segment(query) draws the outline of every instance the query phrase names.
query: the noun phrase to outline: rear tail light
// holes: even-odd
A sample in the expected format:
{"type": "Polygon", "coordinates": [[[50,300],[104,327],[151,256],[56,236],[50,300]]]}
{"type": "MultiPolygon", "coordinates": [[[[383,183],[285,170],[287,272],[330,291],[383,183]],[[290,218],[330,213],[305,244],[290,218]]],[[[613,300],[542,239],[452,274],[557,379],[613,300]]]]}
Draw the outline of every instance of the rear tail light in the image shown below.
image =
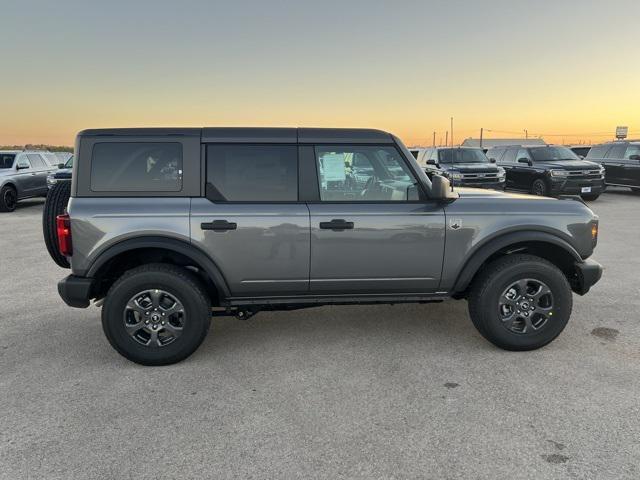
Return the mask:
{"type": "Polygon", "coordinates": [[[67,257],[72,255],[72,243],[71,226],[71,222],[70,218],[68,214],[63,214],[56,217],[56,222],[58,241],[58,246],[59,250],[62,255],[67,257]]]}

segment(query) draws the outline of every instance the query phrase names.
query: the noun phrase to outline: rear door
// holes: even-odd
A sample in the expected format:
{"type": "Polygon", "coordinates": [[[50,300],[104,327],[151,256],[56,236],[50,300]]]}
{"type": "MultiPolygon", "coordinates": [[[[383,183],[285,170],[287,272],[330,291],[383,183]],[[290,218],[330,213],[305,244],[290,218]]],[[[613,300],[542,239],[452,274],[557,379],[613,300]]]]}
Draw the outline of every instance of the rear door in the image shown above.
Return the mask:
{"type": "Polygon", "coordinates": [[[308,203],[311,216],[311,246],[310,291],[316,294],[352,294],[427,293],[437,291],[441,273],[444,248],[445,218],[442,206],[436,202],[420,199],[414,175],[399,151],[392,145],[344,145],[316,145],[313,149],[318,175],[319,201],[308,203]]]}
{"type": "Polygon", "coordinates": [[[294,136],[291,144],[212,143],[203,147],[205,157],[204,172],[206,178],[205,197],[191,199],[191,241],[204,250],[222,271],[233,296],[245,296],[281,295],[307,293],[309,285],[310,229],[308,207],[298,199],[298,154],[294,136]]]}
{"type": "Polygon", "coordinates": [[[32,195],[42,195],[47,193],[47,188],[46,179],[48,174],[51,169],[40,154],[36,153],[27,154],[33,169],[32,176],[33,186],[32,195]]]}
{"type": "Polygon", "coordinates": [[[623,162],[624,160],[624,180],[626,185],[637,187],[640,187],[640,158],[640,144],[629,144],[625,152],[623,162]]]}
{"type": "Polygon", "coordinates": [[[625,169],[625,162],[623,158],[626,150],[627,144],[625,143],[621,143],[617,144],[613,144],[607,152],[604,160],[606,171],[607,183],[619,184],[626,185],[625,176],[626,178],[625,169]]]}
{"type": "Polygon", "coordinates": [[[499,166],[503,167],[506,172],[506,188],[520,188],[517,182],[518,176],[517,166],[516,162],[517,148],[506,148],[504,154],[501,159],[497,162],[499,166]]]}

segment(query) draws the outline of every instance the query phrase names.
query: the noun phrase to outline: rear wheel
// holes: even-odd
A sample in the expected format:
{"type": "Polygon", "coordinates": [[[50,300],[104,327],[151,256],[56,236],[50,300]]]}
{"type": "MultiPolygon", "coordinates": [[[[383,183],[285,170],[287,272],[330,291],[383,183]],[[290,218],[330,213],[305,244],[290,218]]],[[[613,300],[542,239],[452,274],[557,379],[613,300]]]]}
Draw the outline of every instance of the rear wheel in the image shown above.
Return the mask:
{"type": "Polygon", "coordinates": [[[494,345],[507,350],[521,351],[537,349],[553,341],[564,329],[569,319],[572,308],[572,293],[566,277],[558,268],[544,259],[530,255],[518,254],[504,257],[486,266],[483,272],[474,280],[469,298],[469,311],[473,323],[481,334],[494,345]]]}
{"type": "Polygon", "coordinates": [[[5,212],[9,212],[14,211],[17,205],[17,192],[15,188],[10,185],[5,185],[0,191],[0,211],[5,212]]]}
{"type": "Polygon", "coordinates": [[[631,188],[631,189],[633,193],[638,194],[640,194],[640,188],[634,187],[631,188]]]}
{"type": "Polygon", "coordinates": [[[549,189],[546,181],[542,179],[537,179],[533,182],[531,191],[534,195],[541,196],[548,196],[548,193],[549,189]]]}
{"type": "Polygon", "coordinates": [[[111,345],[124,357],[134,362],[145,365],[164,365],[178,362],[188,357],[199,347],[208,332],[211,316],[211,306],[210,301],[200,281],[186,269],[166,264],[149,264],[130,270],[114,283],[107,294],[102,311],[102,323],[104,332],[111,345]]]}
{"type": "Polygon", "coordinates": [[[43,235],[46,247],[51,257],[55,263],[64,268],[70,268],[69,260],[59,252],[58,245],[58,239],[56,221],[56,217],[61,214],[65,213],[70,196],[70,192],[71,182],[65,181],[58,183],[51,188],[47,196],[44,207],[42,221],[43,235]]]}

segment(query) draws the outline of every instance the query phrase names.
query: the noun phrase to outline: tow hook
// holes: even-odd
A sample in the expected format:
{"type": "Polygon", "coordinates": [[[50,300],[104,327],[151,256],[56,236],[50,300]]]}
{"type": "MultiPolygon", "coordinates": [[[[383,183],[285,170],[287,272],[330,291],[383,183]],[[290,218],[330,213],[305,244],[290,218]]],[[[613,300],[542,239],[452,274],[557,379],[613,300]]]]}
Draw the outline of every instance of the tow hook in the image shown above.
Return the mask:
{"type": "Polygon", "coordinates": [[[259,310],[238,309],[235,315],[238,320],[246,321],[247,320],[254,316],[258,311],[259,310]]]}

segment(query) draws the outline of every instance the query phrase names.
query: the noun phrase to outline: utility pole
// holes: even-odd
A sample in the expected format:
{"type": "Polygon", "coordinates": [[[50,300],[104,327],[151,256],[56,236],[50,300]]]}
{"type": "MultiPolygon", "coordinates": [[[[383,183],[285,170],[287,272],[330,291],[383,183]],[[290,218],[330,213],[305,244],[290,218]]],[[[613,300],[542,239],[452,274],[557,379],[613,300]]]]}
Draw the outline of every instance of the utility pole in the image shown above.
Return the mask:
{"type": "Polygon", "coordinates": [[[482,150],[483,138],[483,128],[481,128],[480,131],[480,137],[479,146],[482,150]]]}
{"type": "Polygon", "coordinates": [[[451,147],[455,146],[454,145],[454,137],[453,122],[453,118],[452,116],[450,120],[451,122],[451,147]]]}
{"type": "Polygon", "coordinates": [[[445,142],[445,146],[448,146],[449,144],[448,137],[450,132],[446,131],[445,142]]]}
{"type": "Polygon", "coordinates": [[[433,135],[433,147],[437,146],[436,145],[435,140],[436,136],[436,132],[434,130],[433,135]]]}
{"type": "Polygon", "coordinates": [[[525,139],[528,139],[528,130],[526,129],[524,129],[525,135],[525,139]]]}

